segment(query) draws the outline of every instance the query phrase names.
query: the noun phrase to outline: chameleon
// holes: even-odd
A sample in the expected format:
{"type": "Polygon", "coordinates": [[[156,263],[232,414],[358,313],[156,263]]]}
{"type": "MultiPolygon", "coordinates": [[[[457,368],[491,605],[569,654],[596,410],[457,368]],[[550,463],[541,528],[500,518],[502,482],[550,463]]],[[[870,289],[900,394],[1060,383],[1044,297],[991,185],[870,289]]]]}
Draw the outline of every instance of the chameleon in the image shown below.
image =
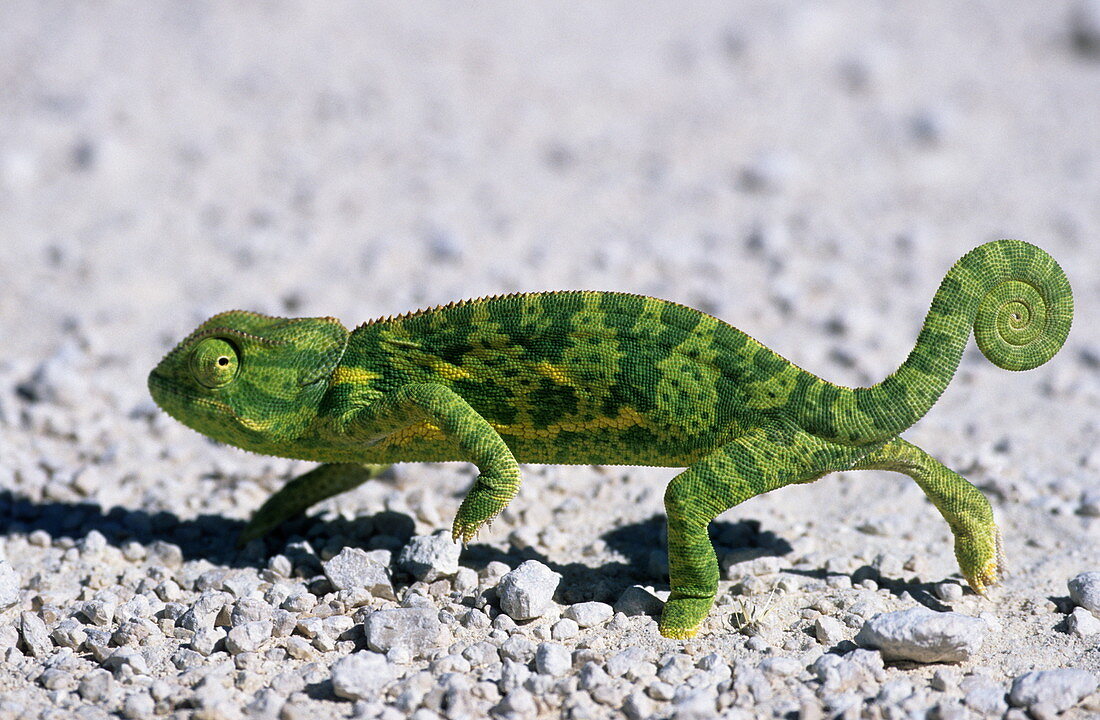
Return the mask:
{"type": "Polygon", "coordinates": [[[242,539],[258,538],[315,503],[358,485],[372,475],[369,469],[397,462],[471,461],[479,472],[456,513],[452,537],[467,543],[514,498],[520,486],[520,463],[639,465],[684,468],[664,490],[670,592],[657,626],[664,637],[679,639],[695,636],[713,606],[720,573],[707,526],[720,514],[751,497],[795,483],[810,483],[832,472],[866,469],[895,471],[912,477],[947,522],[961,574],[979,595],[1000,580],[1004,569],[1000,535],[989,502],[975,486],[899,435],[926,414],[952,379],[973,329],[978,348],[992,363],[1009,370],[1031,370],[1055,356],[1068,335],[1073,313],[1072,289],[1061,267],[1044,250],[1020,240],[996,240],[968,251],[942,278],[909,357],[885,379],[871,387],[851,388],[830,383],[802,369],[722,320],[676,302],[620,292],[568,291],[517,293],[467,300],[367,322],[349,331],[334,317],[282,318],[238,310],[212,316],[170,351],[148,376],[154,402],[176,420],[216,440],[258,453],[324,463],[286,484],[260,507],[242,533],[242,539]]]}

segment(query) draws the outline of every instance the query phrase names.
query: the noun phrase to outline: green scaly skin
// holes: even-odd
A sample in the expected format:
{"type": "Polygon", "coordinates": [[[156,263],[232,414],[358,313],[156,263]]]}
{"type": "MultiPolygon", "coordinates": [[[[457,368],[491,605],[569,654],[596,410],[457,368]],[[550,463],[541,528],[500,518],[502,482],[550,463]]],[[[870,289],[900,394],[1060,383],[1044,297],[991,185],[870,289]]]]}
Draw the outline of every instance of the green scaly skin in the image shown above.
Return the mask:
{"type": "Polygon", "coordinates": [[[258,453],[329,463],[293,481],[264,504],[244,533],[245,539],[263,534],[314,503],[353,487],[372,475],[360,465],[413,461],[471,461],[481,471],[454,518],[453,537],[468,541],[516,495],[520,481],[519,463],[624,464],[683,467],[665,493],[671,589],[660,623],[661,634],[680,639],[694,635],[712,607],[720,574],[706,527],[720,513],[755,495],[845,469],[887,469],[913,477],[951,526],[960,570],[979,594],[1002,573],[999,536],[989,503],[976,488],[898,435],[927,413],[956,371],[972,327],[985,357],[1006,370],[1028,370],[1051,359],[1068,335],[1073,312],[1070,286],[1058,263],[1036,246],[1005,239],[974,248],[949,271],[938,289],[913,350],[900,368],[876,386],[853,389],[831,384],[792,364],[735,328],[698,310],[654,298],[620,293],[579,291],[518,294],[473,300],[367,323],[349,332],[333,318],[280,319],[237,310],[212,317],[168,354],[148,378],[153,397],[172,417],[213,438],[258,453]]]}

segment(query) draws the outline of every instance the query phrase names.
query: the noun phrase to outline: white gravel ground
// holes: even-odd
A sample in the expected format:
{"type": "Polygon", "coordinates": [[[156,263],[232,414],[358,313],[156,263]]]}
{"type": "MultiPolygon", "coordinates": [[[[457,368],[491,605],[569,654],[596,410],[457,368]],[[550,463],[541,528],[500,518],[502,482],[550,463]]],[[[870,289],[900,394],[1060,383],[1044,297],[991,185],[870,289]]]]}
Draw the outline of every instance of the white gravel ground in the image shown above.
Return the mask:
{"type": "Polygon", "coordinates": [[[0,718],[410,718],[864,718],[1084,717],[1100,713],[1100,574],[1067,581],[1100,565],[1100,91],[1100,5],[1097,1],[637,3],[304,3],[8,3],[0,29],[0,718]],[[1064,265],[1076,292],[1077,322],[1063,353],[1033,373],[1006,374],[969,349],[953,386],[908,437],[985,489],[996,507],[1013,573],[986,599],[961,588],[946,526],[909,479],[881,473],[842,474],[752,500],[714,523],[725,576],[716,610],[695,641],[662,640],[654,616],[667,589],[660,496],[674,470],[532,466],[511,509],[457,559],[432,532],[447,527],[472,476],[468,465],[408,465],[314,510],[310,517],[238,552],[232,542],[251,510],[306,464],[245,454],[209,442],[158,413],[145,391],[145,374],[168,347],[210,313],[233,308],[359,321],[460,298],[516,290],[595,288],[655,294],[718,314],[812,372],[849,385],[878,381],[907,355],[937,282],[955,259],[979,242],[1008,235],[1043,245],[1064,265]]]}

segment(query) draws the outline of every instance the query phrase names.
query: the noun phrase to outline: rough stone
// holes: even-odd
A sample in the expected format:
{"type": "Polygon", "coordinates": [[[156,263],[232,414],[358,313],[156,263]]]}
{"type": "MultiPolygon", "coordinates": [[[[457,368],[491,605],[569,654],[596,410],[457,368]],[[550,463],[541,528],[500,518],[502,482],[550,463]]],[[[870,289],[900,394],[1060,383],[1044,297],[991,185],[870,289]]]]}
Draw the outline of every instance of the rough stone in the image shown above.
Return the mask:
{"type": "Polygon", "coordinates": [[[572,659],[568,649],[558,643],[544,642],[537,646],[535,654],[535,668],[540,674],[554,676],[561,676],[567,673],[572,667],[572,659]]]}
{"type": "Polygon", "coordinates": [[[980,649],[988,626],[983,620],[952,612],[936,613],[920,605],[906,610],[879,614],[866,621],[854,640],[860,646],[878,649],[886,660],[908,660],[925,663],[940,662],[959,662],[967,660],[980,649]]]}
{"type": "Polygon", "coordinates": [[[19,575],[10,564],[5,560],[0,559],[0,610],[6,609],[15,605],[21,600],[21,581],[19,575]]]}
{"type": "Polygon", "coordinates": [[[538,561],[528,560],[502,577],[497,587],[498,594],[502,611],[517,621],[529,620],[542,616],[553,606],[553,595],[561,579],[560,575],[538,561]]]}
{"type": "Polygon", "coordinates": [[[1067,582],[1069,593],[1073,602],[1100,617],[1100,571],[1091,571],[1078,574],[1067,582]]]}
{"type": "Polygon", "coordinates": [[[566,608],[563,614],[564,618],[575,621],[579,627],[586,628],[599,625],[610,620],[614,613],[613,607],[605,603],[592,601],[573,604],[566,608]]]}
{"type": "Polygon", "coordinates": [[[451,539],[449,531],[440,531],[428,536],[414,536],[403,548],[398,558],[398,566],[419,580],[430,583],[441,578],[454,576],[459,571],[459,562],[462,546],[451,539]]]}
{"type": "Polygon", "coordinates": [[[364,626],[368,648],[377,652],[385,653],[395,648],[404,648],[417,655],[436,647],[443,631],[443,626],[438,617],[438,612],[431,608],[412,607],[384,609],[373,612],[366,619],[364,626]]]}
{"type": "Polygon", "coordinates": [[[1096,676],[1086,670],[1069,668],[1027,672],[1014,680],[1009,693],[1009,702],[1014,706],[1031,707],[1040,703],[1050,706],[1057,712],[1062,712],[1072,707],[1089,695],[1096,691],[1098,684],[1096,676]]]}
{"type": "Polygon", "coordinates": [[[366,651],[361,651],[338,660],[332,667],[331,678],[334,693],[339,697],[351,700],[363,700],[375,698],[379,693],[393,678],[393,671],[383,654],[366,651]]]}
{"type": "MultiPolygon", "coordinates": [[[[345,547],[337,555],[322,563],[325,576],[336,590],[365,590],[375,597],[391,600],[397,600],[387,568],[380,564],[365,551],[359,548],[345,547]]],[[[293,610],[290,606],[284,609],[293,610]]]]}

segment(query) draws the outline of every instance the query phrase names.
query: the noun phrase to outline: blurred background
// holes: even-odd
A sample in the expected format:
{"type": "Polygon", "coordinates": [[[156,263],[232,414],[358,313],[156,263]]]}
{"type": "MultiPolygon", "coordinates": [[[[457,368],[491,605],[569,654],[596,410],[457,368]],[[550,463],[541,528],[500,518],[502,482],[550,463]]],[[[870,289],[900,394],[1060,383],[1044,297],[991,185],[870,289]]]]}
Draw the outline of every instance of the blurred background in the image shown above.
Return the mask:
{"type": "MultiPolygon", "coordinates": [[[[145,370],[176,339],[213,312],[235,307],[292,315],[336,315],[348,324],[463,297],[520,290],[580,288],[628,290],[667,297],[716,313],[810,369],[842,382],[876,381],[906,354],[939,278],[964,251],[986,240],[1010,235],[1045,246],[1065,265],[1079,294],[1079,319],[1096,298],[1100,220],[1100,6],[1095,2],[879,2],[507,3],[313,3],[281,2],[6,3],[0,33],[0,330],[5,363],[30,364],[70,337],[133,364],[137,399],[145,370]]],[[[1086,320],[1078,322],[1074,342],[1095,342],[1086,320]]]]}

